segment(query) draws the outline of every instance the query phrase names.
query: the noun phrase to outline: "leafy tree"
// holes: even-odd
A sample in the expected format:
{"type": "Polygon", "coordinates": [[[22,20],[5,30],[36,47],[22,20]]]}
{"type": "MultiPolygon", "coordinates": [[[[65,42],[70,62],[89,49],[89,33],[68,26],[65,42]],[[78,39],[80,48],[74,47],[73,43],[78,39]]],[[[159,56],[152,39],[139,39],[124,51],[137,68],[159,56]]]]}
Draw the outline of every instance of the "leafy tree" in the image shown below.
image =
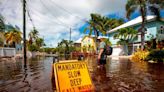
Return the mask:
{"type": "Polygon", "coordinates": [[[157,19],[159,19],[160,15],[160,11],[158,11],[162,8],[164,8],[164,1],[162,0],[128,0],[126,6],[126,16],[129,20],[130,19],[130,15],[136,11],[137,10],[139,10],[140,14],[141,14],[142,20],[141,28],[139,30],[141,33],[141,49],[144,49],[144,43],[145,31],[146,15],[148,14],[148,10],[150,10],[151,13],[155,15],[157,15],[157,19]]]}

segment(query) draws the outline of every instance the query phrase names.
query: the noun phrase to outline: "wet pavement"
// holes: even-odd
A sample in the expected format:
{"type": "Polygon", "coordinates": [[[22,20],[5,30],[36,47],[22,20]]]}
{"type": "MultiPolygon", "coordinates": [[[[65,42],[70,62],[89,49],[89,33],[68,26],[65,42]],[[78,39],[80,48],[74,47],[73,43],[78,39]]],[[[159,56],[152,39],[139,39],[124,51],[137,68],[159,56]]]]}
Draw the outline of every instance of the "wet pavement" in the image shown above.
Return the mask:
{"type": "MultiPolygon", "coordinates": [[[[132,62],[127,59],[122,59],[116,60],[108,59],[107,62],[106,66],[101,68],[97,68],[96,58],[94,57],[88,57],[86,60],[88,64],[88,66],[92,79],[94,85],[96,89],[94,90],[97,92],[164,92],[164,64],[154,64],[143,62],[144,63],[138,62],[132,62]]],[[[52,60],[54,59],[51,57],[39,57],[41,58],[37,58],[28,60],[28,62],[27,69],[24,69],[23,66],[22,60],[18,60],[0,61],[0,92],[53,92],[54,90],[53,84],[51,82],[52,60]]]]}

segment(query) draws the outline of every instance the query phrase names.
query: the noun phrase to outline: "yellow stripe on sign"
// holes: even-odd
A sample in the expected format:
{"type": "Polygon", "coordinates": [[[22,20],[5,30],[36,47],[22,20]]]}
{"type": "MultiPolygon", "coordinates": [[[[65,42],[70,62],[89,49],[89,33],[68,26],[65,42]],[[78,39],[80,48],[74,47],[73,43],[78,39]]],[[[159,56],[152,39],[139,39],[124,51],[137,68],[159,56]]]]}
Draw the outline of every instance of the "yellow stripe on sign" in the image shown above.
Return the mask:
{"type": "Polygon", "coordinates": [[[79,62],[75,61],[73,62],[63,62],[54,64],[54,68],[55,74],[56,84],[57,92],[94,92],[94,87],[91,80],[87,66],[86,62],[79,62]]]}

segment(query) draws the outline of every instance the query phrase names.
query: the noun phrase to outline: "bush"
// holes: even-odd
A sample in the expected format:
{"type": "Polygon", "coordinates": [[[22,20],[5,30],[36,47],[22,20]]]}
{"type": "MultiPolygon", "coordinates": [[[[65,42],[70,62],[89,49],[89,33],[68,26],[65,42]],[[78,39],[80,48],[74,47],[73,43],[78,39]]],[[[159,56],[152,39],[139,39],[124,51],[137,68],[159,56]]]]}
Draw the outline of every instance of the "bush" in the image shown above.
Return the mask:
{"type": "Polygon", "coordinates": [[[164,62],[164,50],[154,50],[150,51],[150,52],[146,58],[147,62],[149,60],[152,60],[156,62],[164,62]]]}
{"type": "Polygon", "coordinates": [[[138,52],[133,53],[131,60],[137,62],[141,62],[145,61],[147,56],[148,56],[149,52],[148,51],[138,50],[136,51],[138,52]]]}

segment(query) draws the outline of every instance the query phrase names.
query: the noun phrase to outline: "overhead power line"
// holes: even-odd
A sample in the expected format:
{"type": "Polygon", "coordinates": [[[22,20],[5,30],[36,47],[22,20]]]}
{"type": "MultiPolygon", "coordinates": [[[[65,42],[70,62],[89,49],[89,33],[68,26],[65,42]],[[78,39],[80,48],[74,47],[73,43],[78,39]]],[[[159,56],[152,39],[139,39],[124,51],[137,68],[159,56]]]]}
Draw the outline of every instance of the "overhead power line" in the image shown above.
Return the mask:
{"type": "MultiPolygon", "coordinates": [[[[35,15],[37,15],[37,17],[39,17],[40,19],[44,18],[40,16],[42,15],[45,16],[44,14],[39,14],[41,13],[37,11],[39,10],[35,8],[37,7],[29,6],[31,4],[28,4],[29,7],[28,8],[31,12],[32,13],[35,15]]],[[[51,19],[47,18],[46,20],[50,22],[54,22],[52,23],[66,27],[65,25],[61,24],[58,22],[56,22],[51,19]]],[[[29,1],[28,3],[30,3],[29,1]]],[[[46,16],[46,17],[47,17],[48,16],[46,16]]]]}
{"type": "MultiPolygon", "coordinates": [[[[53,12],[53,15],[51,12],[50,15],[51,13],[53,17],[54,16],[56,19],[58,21],[62,24],[69,28],[68,24],[66,24],[55,16],[53,12]]],[[[49,11],[52,11],[42,2],[44,1],[40,0],[41,4],[49,11]]]]}
{"type": "Polygon", "coordinates": [[[62,10],[66,12],[68,14],[78,18],[83,21],[85,22],[89,22],[80,16],[74,15],[73,14],[73,13],[66,9],[62,7],[56,3],[52,0],[51,1],[52,3],[56,5],[56,7],[57,7],[62,10]]]}
{"type": "Polygon", "coordinates": [[[28,16],[32,24],[34,30],[36,28],[33,21],[31,16],[30,13],[29,9],[27,8],[28,6],[28,4],[26,8],[28,16]]]}
{"type": "MultiPolygon", "coordinates": [[[[74,27],[68,26],[69,25],[64,23],[64,22],[59,19],[53,13],[50,13],[51,15],[54,16],[55,18],[58,22],[55,22],[56,21],[50,20],[51,21],[54,22],[56,24],[60,25],[65,27],[70,28],[70,27],[73,28],[73,30],[78,30],[76,28],[73,28],[74,27]]],[[[30,2],[27,2],[27,5],[28,5],[27,12],[31,22],[32,22],[33,27],[35,27],[33,20],[32,19],[30,14],[31,14],[30,11],[32,12],[33,11],[34,12],[40,13],[37,11],[34,10],[34,9],[37,9],[35,7],[32,7],[31,6],[29,7],[29,4],[28,3],[30,3],[30,2]],[[32,8],[31,10],[30,8],[32,8]]],[[[43,3],[43,1],[41,0],[40,1],[43,7],[46,8],[48,11],[52,11],[47,7],[46,3],[43,3]]],[[[37,14],[38,15],[38,14],[37,14]]],[[[45,16],[45,15],[44,16],[45,16]]],[[[39,17],[39,16],[38,17],[39,17]]]]}
{"type": "MultiPolygon", "coordinates": [[[[25,1],[25,7],[26,5],[25,10],[26,11],[29,18],[32,24],[34,30],[36,28],[33,21],[31,16],[30,13],[30,12],[27,1],[25,1]]],[[[24,2],[21,0],[22,4],[24,2]]]]}

